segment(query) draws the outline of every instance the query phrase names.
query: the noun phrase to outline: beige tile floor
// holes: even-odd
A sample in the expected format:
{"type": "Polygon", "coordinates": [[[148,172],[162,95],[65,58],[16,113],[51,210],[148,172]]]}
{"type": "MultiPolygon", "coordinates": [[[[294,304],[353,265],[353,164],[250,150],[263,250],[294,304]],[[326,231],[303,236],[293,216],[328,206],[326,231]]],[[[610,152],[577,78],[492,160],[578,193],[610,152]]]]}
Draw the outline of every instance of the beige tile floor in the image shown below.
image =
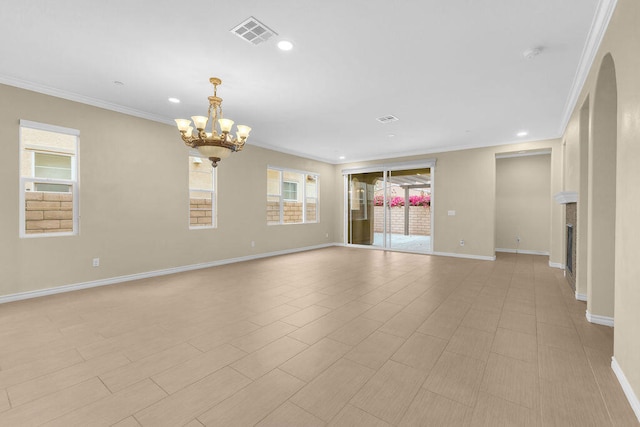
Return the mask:
{"type": "Polygon", "coordinates": [[[584,319],[585,304],[575,300],[560,270],[549,268],[545,257],[502,254],[493,262],[335,247],[0,305],[0,426],[252,426],[614,426],[639,425],[610,368],[613,334],[610,328],[590,324],[584,319]]]}

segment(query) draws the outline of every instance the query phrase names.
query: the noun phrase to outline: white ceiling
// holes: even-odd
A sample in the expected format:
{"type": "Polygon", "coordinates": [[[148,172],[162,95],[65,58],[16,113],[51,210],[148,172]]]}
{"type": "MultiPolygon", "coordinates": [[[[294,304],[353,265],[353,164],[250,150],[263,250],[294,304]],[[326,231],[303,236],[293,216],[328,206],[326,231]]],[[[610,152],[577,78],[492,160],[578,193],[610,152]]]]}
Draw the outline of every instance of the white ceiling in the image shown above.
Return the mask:
{"type": "MultiPolygon", "coordinates": [[[[218,93],[224,100],[225,116],[254,128],[248,143],[336,163],[560,137],[589,61],[588,56],[604,0],[334,0],[312,1],[288,0],[55,0],[3,0],[0,27],[0,82],[36,90],[169,123],[175,118],[206,114],[207,98],[213,91],[207,79],[215,75],[224,81],[218,93]],[[228,31],[252,15],[279,34],[268,42],[254,47],[228,31]],[[530,60],[523,59],[523,51],[540,45],[542,54],[530,60]],[[276,41],[290,39],[295,48],[287,53],[277,49],[276,41]],[[400,121],[384,125],[374,120],[382,115],[395,115],[400,121]],[[183,100],[179,105],[168,103],[168,96],[183,100]],[[527,129],[529,136],[518,138],[515,133],[527,129]]],[[[176,143],[182,144],[176,130],[176,143]]]]}

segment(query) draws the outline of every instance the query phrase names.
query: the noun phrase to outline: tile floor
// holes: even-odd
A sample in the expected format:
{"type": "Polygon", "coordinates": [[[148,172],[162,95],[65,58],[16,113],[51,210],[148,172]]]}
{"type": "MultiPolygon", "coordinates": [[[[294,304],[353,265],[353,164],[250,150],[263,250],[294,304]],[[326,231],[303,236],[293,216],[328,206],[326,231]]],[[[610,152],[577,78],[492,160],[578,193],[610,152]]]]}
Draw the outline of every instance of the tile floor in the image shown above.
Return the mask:
{"type": "Polygon", "coordinates": [[[279,426],[635,426],[639,425],[609,366],[612,352],[613,329],[586,323],[585,304],[575,300],[560,270],[549,268],[547,257],[501,254],[492,262],[336,247],[0,305],[0,426],[9,426],[279,426]]]}

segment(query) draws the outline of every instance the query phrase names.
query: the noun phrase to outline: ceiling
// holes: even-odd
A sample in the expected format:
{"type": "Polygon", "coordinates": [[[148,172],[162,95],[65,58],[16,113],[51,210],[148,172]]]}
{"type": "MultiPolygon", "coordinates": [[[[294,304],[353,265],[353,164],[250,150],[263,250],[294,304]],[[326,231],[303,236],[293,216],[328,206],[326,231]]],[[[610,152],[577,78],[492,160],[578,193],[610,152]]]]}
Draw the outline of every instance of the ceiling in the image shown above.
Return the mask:
{"type": "MultiPolygon", "coordinates": [[[[603,0],[331,0],[315,1],[283,0],[135,0],[22,0],[3,3],[0,25],[0,82],[35,90],[171,124],[173,119],[206,114],[207,97],[213,93],[208,78],[215,75],[224,81],[217,93],[224,99],[225,116],[253,128],[248,143],[334,163],[340,163],[560,137],[582,82],[580,77],[590,65],[586,55],[603,0]],[[231,29],[252,15],[279,34],[261,45],[253,45],[230,33],[231,29]],[[285,39],[293,42],[293,50],[286,52],[278,50],[276,42],[285,39]],[[529,60],[522,53],[540,46],[541,54],[529,60]],[[376,117],[394,115],[400,120],[382,125],[376,117]],[[168,102],[169,96],[181,99],[180,105],[168,102]],[[517,137],[519,131],[528,131],[527,136],[517,137]]],[[[182,143],[176,130],[176,143],[182,143]]]]}

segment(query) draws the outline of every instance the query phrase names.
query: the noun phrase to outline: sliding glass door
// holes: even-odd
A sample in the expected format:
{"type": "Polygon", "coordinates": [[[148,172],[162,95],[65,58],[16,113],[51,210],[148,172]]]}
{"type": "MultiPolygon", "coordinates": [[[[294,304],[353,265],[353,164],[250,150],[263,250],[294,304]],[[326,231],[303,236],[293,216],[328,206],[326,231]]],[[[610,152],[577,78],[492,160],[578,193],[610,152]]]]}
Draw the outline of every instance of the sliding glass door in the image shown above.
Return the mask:
{"type": "Polygon", "coordinates": [[[432,167],[405,169],[384,169],[376,171],[364,171],[357,173],[345,173],[346,193],[346,244],[362,245],[409,252],[428,253],[432,251],[431,230],[431,203],[432,167]]]}
{"type": "Polygon", "coordinates": [[[386,180],[387,210],[386,247],[395,250],[424,253],[431,252],[431,191],[430,168],[389,171],[386,180]]]}
{"type": "Polygon", "coordinates": [[[347,224],[347,240],[349,244],[382,246],[383,242],[380,237],[376,240],[376,228],[383,228],[384,222],[383,213],[376,210],[376,189],[384,179],[383,171],[377,172],[364,173],[348,175],[348,180],[347,213],[348,217],[347,224]],[[379,227],[375,226],[378,221],[379,227]]]}

